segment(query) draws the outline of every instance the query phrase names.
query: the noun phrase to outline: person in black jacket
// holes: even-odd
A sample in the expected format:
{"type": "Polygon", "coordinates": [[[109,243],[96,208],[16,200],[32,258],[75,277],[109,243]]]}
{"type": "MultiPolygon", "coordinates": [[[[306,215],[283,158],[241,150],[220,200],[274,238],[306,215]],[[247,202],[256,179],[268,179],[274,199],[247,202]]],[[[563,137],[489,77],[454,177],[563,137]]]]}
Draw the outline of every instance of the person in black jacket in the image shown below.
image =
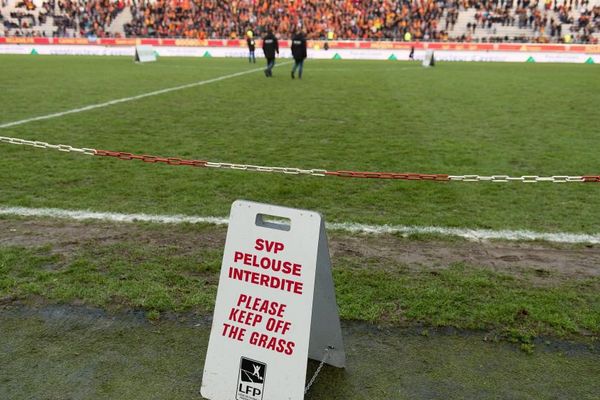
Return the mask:
{"type": "Polygon", "coordinates": [[[255,41],[253,37],[253,33],[250,29],[247,33],[247,43],[249,51],[249,63],[256,63],[255,52],[255,41]]]}
{"type": "Polygon", "coordinates": [[[275,64],[275,54],[279,55],[279,50],[278,41],[273,32],[269,29],[267,33],[263,38],[263,42],[262,47],[265,57],[267,61],[267,67],[264,72],[266,77],[272,77],[272,70],[275,64]]]}
{"type": "Polygon", "coordinates": [[[292,38],[292,43],[291,47],[292,55],[295,62],[291,74],[292,79],[295,79],[295,73],[298,69],[298,76],[300,80],[302,77],[303,67],[303,63],[307,56],[306,39],[303,31],[295,32],[292,38]]]}

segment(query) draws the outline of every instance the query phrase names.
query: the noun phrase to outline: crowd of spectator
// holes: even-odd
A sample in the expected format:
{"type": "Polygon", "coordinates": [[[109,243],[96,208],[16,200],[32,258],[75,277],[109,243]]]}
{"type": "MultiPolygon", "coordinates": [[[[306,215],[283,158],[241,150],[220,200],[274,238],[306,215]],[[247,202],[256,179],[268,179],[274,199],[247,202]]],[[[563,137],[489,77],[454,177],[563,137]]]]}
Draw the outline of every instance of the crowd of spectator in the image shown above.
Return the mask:
{"type": "Polygon", "coordinates": [[[273,0],[235,0],[231,1],[205,0],[191,1],[187,0],[155,1],[141,0],[133,3],[131,8],[133,19],[125,28],[127,36],[183,37],[204,38],[241,38],[249,28],[260,34],[270,27],[281,37],[290,37],[293,31],[299,28],[306,30],[309,39],[327,38],[356,39],[402,39],[408,31],[414,39],[440,39],[444,32],[440,26],[440,21],[445,11],[455,16],[454,23],[458,14],[458,0],[273,0]]]}
{"type": "MultiPolygon", "coordinates": [[[[509,37],[494,36],[496,26],[512,26],[534,32],[534,39],[538,41],[562,41],[567,33],[582,42],[592,41],[594,32],[600,32],[600,6],[590,7],[589,0],[228,0],[46,0],[35,14],[36,7],[32,0],[17,0],[16,10],[10,14],[12,21],[4,21],[5,28],[27,28],[45,23],[48,17],[53,17],[56,36],[106,37],[112,35],[106,30],[123,9],[129,7],[133,18],[122,27],[126,37],[178,37],[199,39],[216,38],[242,38],[249,29],[259,35],[272,28],[279,37],[290,37],[296,29],[306,30],[308,39],[389,40],[456,40],[469,41],[484,37],[489,41],[508,41],[509,37]],[[475,9],[474,19],[466,24],[466,32],[459,37],[449,37],[448,33],[454,30],[460,12],[467,9],[475,9]],[[569,32],[563,31],[563,24],[569,24],[569,32]],[[575,19],[574,10],[580,15],[575,19]],[[476,36],[483,29],[485,34],[476,36]]],[[[525,34],[511,37],[515,41],[533,39],[525,34]]],[[[8,0],[1,0],[4,5],[8,0]]]]}

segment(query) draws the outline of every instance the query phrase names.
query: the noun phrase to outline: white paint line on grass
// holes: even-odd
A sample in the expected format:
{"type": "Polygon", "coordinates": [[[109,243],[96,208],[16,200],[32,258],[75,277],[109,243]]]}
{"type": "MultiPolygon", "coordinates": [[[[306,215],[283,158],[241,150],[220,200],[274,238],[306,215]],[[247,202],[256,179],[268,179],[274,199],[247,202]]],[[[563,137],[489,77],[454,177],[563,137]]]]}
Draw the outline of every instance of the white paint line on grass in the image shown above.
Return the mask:
{"type": "MultiPolygon", "coordinates": [[[[83,107],[46,115],[0,124],[0,129],[22,125],[31,122],[61,117],[66,115],[89,111],[92,110],[141,99],[148,97],[160,95],[171,92],[195,87],[217,82],[263,70],[265,68],[256,68],[253,69],[223,76],[211,79],[159,90],[146,93],[135,96],[113,100],[102,103],[94,104],[83,107]]],[[[286,62],[275,65],[278,66],[289,64],[291,62],[286,62]]]]}
{"type": "Polygon", "coordinates": [[[175,224],[190,223],[194,224],[201,223],[205,223],[217,225],[228,225],[228,218],[175,215],[153,215],[138,213],[140,214],[129,214],[102,212],[97,212],[82,210],[67,210],[51,208],[2,207],[0,207],[0,215],[8,215],[30,217],[48,217],[75,220],[96,220],[114,222],[147,222],[167,224],[175,224]]]}
{"type": "MultiPolygon", "coordinates": [[[[600,234],[564,233],[566,232],[549,233],[521,230],[488,230],[456,228],[407,226],[395,225],[370,225],[354,223],[327,223],[327,229],[355,233],[384,234],[400,234],[404,235],[419,234],[433,234],[443,236],[454,236],[472,240],[485,240],[494,239],[514,241],[535,240],[562,243],[583,243],[600,244],[600,234]]],[[[147,222],[167,224],[195,223],[204,223],[218,225],[228,225],[228,218],[205,216],[167,215],[131,214],[86,211],[82,210],[68,210],[49,208],[0,207],[0,215],[31,217],[48,217],[75,220],[96,220],[114,222],[147,222]]]]}

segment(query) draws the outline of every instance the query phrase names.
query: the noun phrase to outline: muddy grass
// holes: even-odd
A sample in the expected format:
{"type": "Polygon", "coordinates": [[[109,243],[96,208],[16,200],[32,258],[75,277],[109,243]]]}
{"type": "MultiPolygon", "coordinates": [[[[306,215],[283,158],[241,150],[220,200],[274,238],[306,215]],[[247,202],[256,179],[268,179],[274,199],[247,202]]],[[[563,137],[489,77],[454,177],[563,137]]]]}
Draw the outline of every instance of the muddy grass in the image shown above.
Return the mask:
{"type": "MultiPolygon", "coordinates": [[[[518,274],[523,269],[557,274],[563,277],[583,278],[600,275],[600,247],[592,245],[562,245],[539,242],[522,242],[492,241],[472,242],[461,240],[446,240],[442,239],[410,240],[392,235],[349,235],[334,231],[329,233],[330,251],[334,266],[336,258],[345,257],[367,259],[376,258],[383,261],[387,260],[417,268],[421,266],[443,268],[457,262],[465,263],[518,274]]],[[[51,245],[54,251],[68,254],[75,251],[83,242],[96,242],[104,245],[134,240],[142,244],[161,245],[176,244],[181,252],[191,251],[200,247],[222,249],[225,243],[226,227],[203,226],[201,236],[193,225],[164,225],[159,229],[148,229],[146,224],[112,224],[59,221],[48,219],[29,220],[0,218],[0,246],[38,246],[51,245]]]]}
{"type": "MultiPolygon", "coordinates": [[[[0,399],[200,399],[199,390],[210,326],[209,315],[161,313],[159,322],[151,322],[146,313],[117,307],[117,311],[73,305],[51,304],[42,298],[0,300],[0,399]]],[[[500,340],[489,332],[434,328],[417,325],[381,328],[373,324],[342,321],[348,361],[347,369],[325,368],[306,399],[429,399],[433,398],[600,399],[600,353],[597,336],[580,337],[572,341],[554,338],[537,338],[524,349],[536,348],[533,352],[523,351],[522,345],[500,340]]],[[[391,235],[351,235],[330,231],[330,250],[333,264],[356,260],[362,270],[400,264],[411,270],[449,268],[455,263],[464,263],[515,276],[525,276],[538,287],[550,287],[565,282],[600,277],[600,248],[593,246],[555,245],[534,242],[474,242],[437,238],[408,239],[391,235]]],[[[134,242],[146,247],[176,247],[178,255],[193,254],[198,248],[222,250],[227,228],[211,226],[84,223],[39,219],[0,218],[0,246],[46,247],[67,263],[84,246],[104,247],[125,242],[134,242]]],[[[309,376],[317,365],[309,362],[309,376]]]]}
{"type": "MultiPolygon", "coordinates": [[[[0,310],[0,399],[200,399],[199,391],[210,326],[206,317],[186,316],[172,316],[157,323],[150,323],[142,312],[108,313],[98,309],[71,306],[19,307],[14,306],[0,310]]],[[[326,366],[306,399],[485,399],[597,399],[600,392],[600,350],[588,344],[544,339],[538,339],[538,350],[533,354],[526,354],[509,344],[485,340],[484,333],[450,330],[379,328],[368,324],[345,321],[343,328],[348,364],[344,370],[326,366]]],[[[318,364],[311,360],[308,370],[310,376],[318,364]]]]}

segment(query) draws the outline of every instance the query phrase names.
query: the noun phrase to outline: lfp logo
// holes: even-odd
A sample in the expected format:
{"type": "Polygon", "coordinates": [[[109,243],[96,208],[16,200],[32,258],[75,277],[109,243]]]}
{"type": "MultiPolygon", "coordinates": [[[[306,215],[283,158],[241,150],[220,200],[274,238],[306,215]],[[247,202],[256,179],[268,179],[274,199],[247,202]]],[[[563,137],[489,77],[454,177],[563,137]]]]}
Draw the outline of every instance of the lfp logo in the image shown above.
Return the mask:
{"type": "Polygon", "coordinates": [[[236,395],[236,400],[262,400],[264,389],[264,385],[266,370],[266,364],[243,357],[241,356],[236,395]]]}

